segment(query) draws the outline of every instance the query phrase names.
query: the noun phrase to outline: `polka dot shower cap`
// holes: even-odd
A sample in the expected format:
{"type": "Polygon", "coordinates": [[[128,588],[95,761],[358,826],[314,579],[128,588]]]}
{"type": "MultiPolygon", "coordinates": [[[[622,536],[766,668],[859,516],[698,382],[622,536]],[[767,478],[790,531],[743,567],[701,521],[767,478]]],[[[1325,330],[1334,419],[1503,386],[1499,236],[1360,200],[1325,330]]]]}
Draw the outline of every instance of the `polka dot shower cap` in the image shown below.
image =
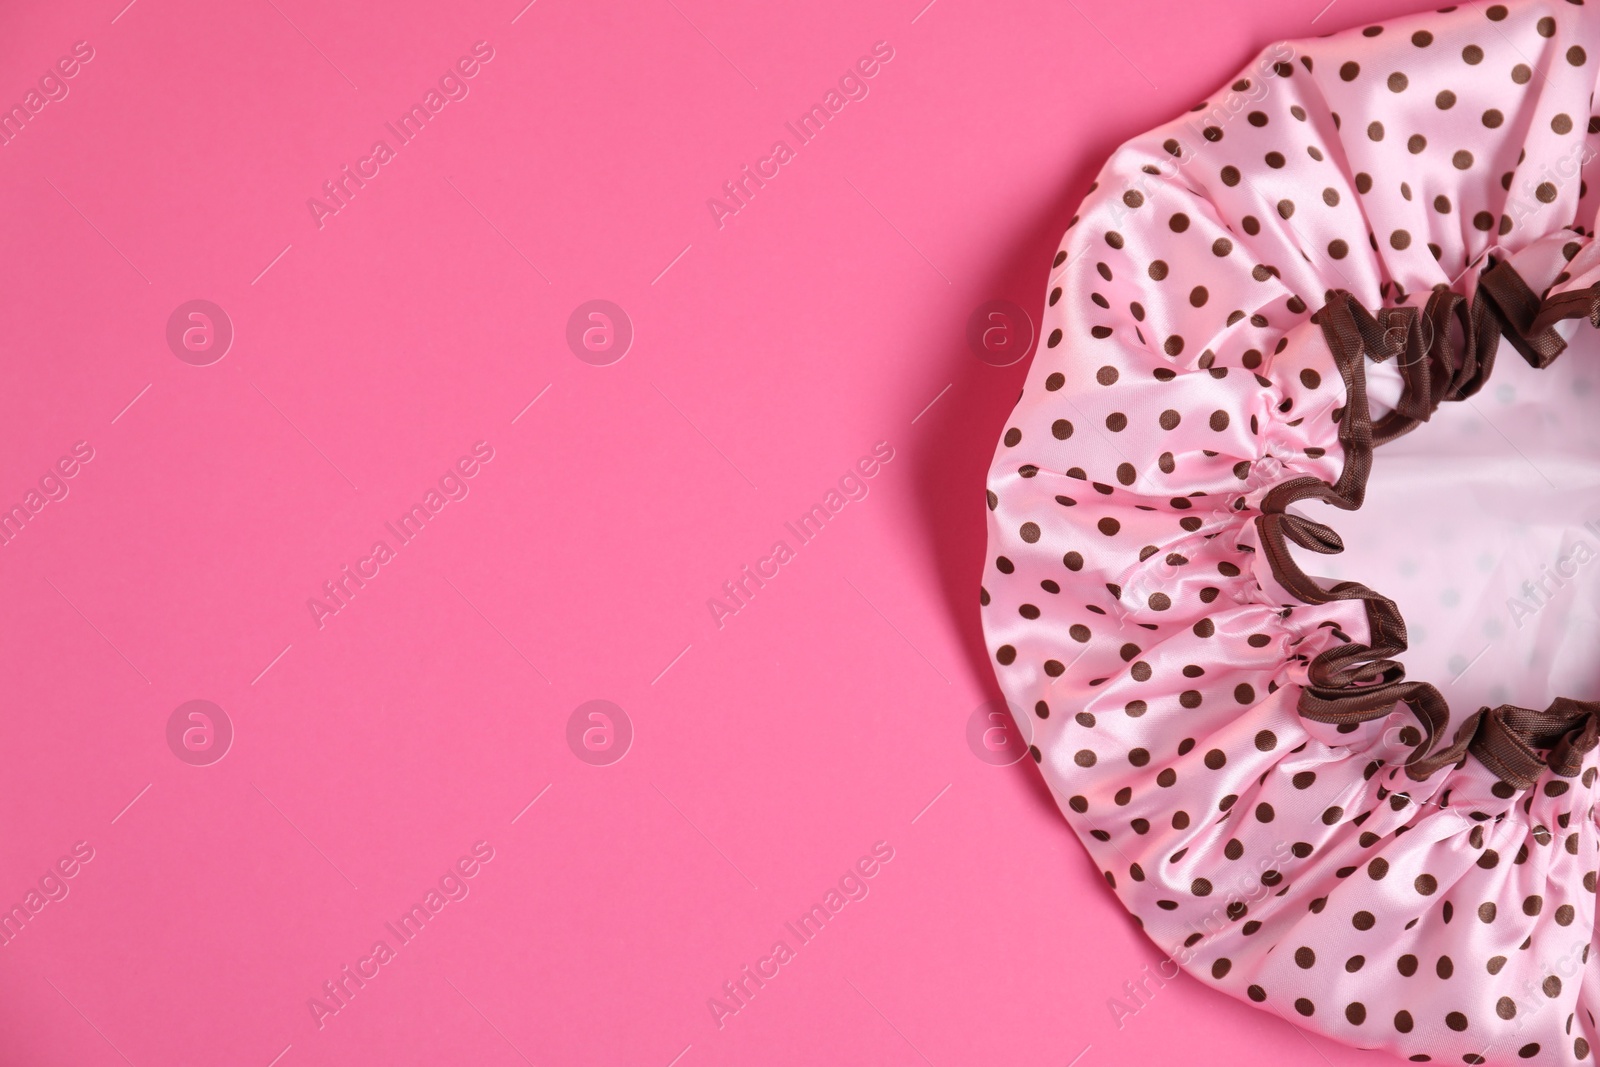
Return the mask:
{"type": "Polygon", "coordinates": [[[1270,48],[1219,95],[1118,150],[1103,170],[1055,258],[1039,349],[990,471],[982,616],[999,683],[1064,814],[1117,896],[1164,953],[1203,982],[1341,1042],[1430,1062],[1590,1064],[1599,1039],[1600,961],[1592,955],[1599,851],[1594,807],[1600,711],[1600,267],[1593,168],[1600,132],[1591,104],[1600,70],[1600,7],[1542,1],[1461,7],[1270,48]]]}

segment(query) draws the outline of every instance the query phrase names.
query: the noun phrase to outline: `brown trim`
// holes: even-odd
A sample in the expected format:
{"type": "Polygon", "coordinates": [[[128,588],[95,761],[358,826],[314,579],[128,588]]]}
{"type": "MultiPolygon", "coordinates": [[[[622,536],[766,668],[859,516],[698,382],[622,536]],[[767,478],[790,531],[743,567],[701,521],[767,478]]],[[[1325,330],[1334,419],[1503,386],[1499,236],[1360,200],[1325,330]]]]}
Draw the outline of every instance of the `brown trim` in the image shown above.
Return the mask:
{"type": "Polygon", "coordinates": [[[1531,326],[1537,332],[1548,330],[1560,321],[1572,318],[1588,318],[1591,324],[1600,329],[1600,282],[1583,289],[1571,291],[1548,298],[1542,304],[1531,326]]]}
{"type": "Polygon", "coordinates": [[[1561,319],[1586,316],[1600,328],[1600,285],[1542,302],[1513,268],[1503,261],[1484,271],[1472,301],[1440,285],[1420,310],[1411,306],[1369,312],[1347,291],[1335,290],[1311,320],[1319,323],[1346,388],[1347,404],[1336,416],[1345,463],[1336,483],[1305,475],[1277,485],[1263,497],[1257,524],[1263,554],[1277,582],[1304,604],[1362,600],[1369,625],[1369,644],[1350,642],[1325,650],[1308,664],[1309,679],[1299,698],[1299,714],[1312,721],[1346,726],[1382,718],[1404,702],[1421,722],[1426,734],[1407,760],[1407,775],[1419,781],[1472,755],[1515,790],[1529,788],[1547,766],[1560,776],[1575,776],[1585,754],[1600,744],[1600,704],[1559,698],[1543,713],[1511,705],[1479,709],[1458,728],[1451,744],[1438,746],[1450,718],[1448,703],[1431,683],[1406,680],[1404,666],[1396,657],[1408,649],[1405,623],[1393,601],[1357,582],[1341,582],[1325,588],[1304,572],[1289,551],[1288,542],[1322,554],[1342,552],[1343,543],[1333,529],[1287,511],[1294,502],[1316,499],[1348,511],[1362,507],[1374,449],[1426,423],[1440,403],[1472,397],[1489,377],[1502,332],[1534,368],[1548,367],[1567,345],[1552,328],[1561,319]],[[1380,362],[1397,358],[1405,389],[1395,409],[1376,421],[1371,418],[1366,385],[1366,360],[1380,362]],[[1452,340],[1459,327],[1461,345],[1452,340]]]}
{"type": "MultiPolygon", "coordinates": [[[[1538,369],[1546,368],[1566,348],[1566,343],[1552,328],[1553,322],[1572,315],[1563,314],[1539,324],[1543,311],[1540,298],[1510,265],[1502,263],[1484,273],[1479,282],[1479,297],[1488,297],[1504,326],[1507,338],[1530,365],[1538,369]]],[[[1565,306],[1565,298],[1556,298],[1565,306]]]]}

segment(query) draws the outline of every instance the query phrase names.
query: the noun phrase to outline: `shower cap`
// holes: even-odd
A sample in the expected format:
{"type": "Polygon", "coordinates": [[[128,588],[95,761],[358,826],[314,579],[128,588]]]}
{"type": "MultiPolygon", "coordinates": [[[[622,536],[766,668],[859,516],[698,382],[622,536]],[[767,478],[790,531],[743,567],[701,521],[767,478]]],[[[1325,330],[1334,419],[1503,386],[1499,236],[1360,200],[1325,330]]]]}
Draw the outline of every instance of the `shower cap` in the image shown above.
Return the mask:
{"type": "Polygon", "coordinates": [[[980,596],[988,653],[1013,716],[1064,815],[1121,903],[1174,963],[1214,987],[1340,1042],[1432,1062],[1590,1064],[1595,1053],[1600,960],[1592,958],[1599,842],[1594,810],[1600,707],[1600,469],[1600,365],[1600,253],[1592,239],[1597,196],[1589,186],[1600,121],[1590,110],[1600,63],[1600,9],[1546,0],[1453,8],[1269,48],[1221,93],[1113,153],[1055,256],[1038,348],[988,475],[988,546],[980,596]]]}

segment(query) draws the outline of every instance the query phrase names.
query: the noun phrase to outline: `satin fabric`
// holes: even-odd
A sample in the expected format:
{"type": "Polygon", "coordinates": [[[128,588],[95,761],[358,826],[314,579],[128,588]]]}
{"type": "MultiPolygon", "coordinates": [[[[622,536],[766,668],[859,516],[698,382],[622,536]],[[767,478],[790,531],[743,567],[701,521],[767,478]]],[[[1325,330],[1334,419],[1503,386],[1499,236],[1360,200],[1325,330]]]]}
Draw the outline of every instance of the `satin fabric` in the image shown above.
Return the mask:
{"type": "MultiPolygon", "coordinates": [[[[1505,261],[1545,299],[1600,283],[1594,224],[1592,95],[1600,72],[1600,10],[1574,3],[1526,2],[1454,9],[1267,48],[1231,85],[1181,118],[1126,143],[1107,163],[1056,255],[1038,350],[989,472],[989,549],[983,575],[983,622],[998,681],[1060,807],[1124,905],[1172,960],[1214,987],[1342,1042],[1433,1062],[1591,1064],[1600,984],[1592,954],[1596,890],[1595,755],[1518,789],[1472,756],[1417,781],[1408,771],[1424,731],[1406,704],[1372,723],[1333,727],[1298,714],[1310,663],[1326,650],[1372,639],[1361,600],[1306,604],[1274,579],[1257,532],[1263,497],[1294,477],[1337,482],[1347,460],[1338,431],[1352,401],[1314,313],[1339,289],[1369,308],[1424,305],[1436,285],[1472,297],[1489,265],[1505,261]]],[[[1600,696],[1592,638],[1600,612],[1600,560],[1575,562],[1580,539],[1600,549],[1600,514],[1593,325],[1580,319],[1560,327],[1572,350],[1536,371],[1504,343],[1485,389],[1375,453],[1366,506],[1352,513],[1296,506],[1345,535],[1342,558],[1293,550],[1304,569],[1391,592],[1415,631],[1403,663],[1451,701],[1450,731],[1485,704],[1600,696]],[[1527,615],[1497,602],[1549,566],[1568,578],[1527,615]]],[[[1401,402],[1401,369],[1392,362],[1364,367],[1374,416],[1401,402]]]]}

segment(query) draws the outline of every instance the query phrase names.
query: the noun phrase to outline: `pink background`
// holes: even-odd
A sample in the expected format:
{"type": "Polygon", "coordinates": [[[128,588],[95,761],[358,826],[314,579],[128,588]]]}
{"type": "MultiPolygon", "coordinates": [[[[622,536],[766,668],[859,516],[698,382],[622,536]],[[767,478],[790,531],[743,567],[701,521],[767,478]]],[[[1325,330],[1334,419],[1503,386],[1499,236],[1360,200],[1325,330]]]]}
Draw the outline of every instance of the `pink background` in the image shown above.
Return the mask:
{"type": "Polygon", "coordinates": [[[0,551],[4,756],[0,785],[0,907],[18,906],[78,841],[94,853],[0,949],[0,1062],[7,1064],[892,1064],[1369,1063],[1180,977],[1135,1003],[1123,988],[1162,958],[1110,896],[1027,762],[994,766],[968,746],[968,721],[997,694],[978,632],[984,470],[1027,364],[991,367],[967,347],[967,320],[985,300],[1014,300],[1037,319],[1056,242],[1100,163],[1116,144],[1201,100],[1267,43],[1396,15],[1393,5],[1252,0],[745,4],[700,0],[317,4],[304,0],[73,0],[7,7],[0,42],[0,105],[16,104],[79,40],[94,55],[0,152],[0,283],[7,326],[0,408],[0,507],[17,505],[79,440],[95,456],[0,551]],[[494,49],[467,87],[320,229],[306,203],[376,140],[479,40],[494,49]],[[867,88],[721,229],[705,202],[771,148],[879,40],[894,50],[867,88]],[[372,547],[479,440],[495,457],[321,629],[306,602],[372,547]],[[760,559],[878,441],[894,451],[867,487],[719,629],[706,602],[760,559]],[[478,841],[494,851],[452,902],[320,1026],[307,1002],[377,942],[478,841]],[[636,335],[621,361],[595,367],[567,347],[568,316],[592,298],[622,306],[636,335]],[[223,359],[194,367],[168,348],[168,316],[196,297],[221,305],[236,334],[223,359]],[[168,747],[168,718],[196,698],[222,707],[236,735],[221,761],[195,767],[168,747]],[[635,736],[619,763],[589,765],[567,743],[573,710],[595,698],[620,706],[635,736]],[[894,854],[809,944],[786,929],[879,842],[894,854]],[[783,939],[794,955],[721,1027],[707,1003],[783,939]]]}

